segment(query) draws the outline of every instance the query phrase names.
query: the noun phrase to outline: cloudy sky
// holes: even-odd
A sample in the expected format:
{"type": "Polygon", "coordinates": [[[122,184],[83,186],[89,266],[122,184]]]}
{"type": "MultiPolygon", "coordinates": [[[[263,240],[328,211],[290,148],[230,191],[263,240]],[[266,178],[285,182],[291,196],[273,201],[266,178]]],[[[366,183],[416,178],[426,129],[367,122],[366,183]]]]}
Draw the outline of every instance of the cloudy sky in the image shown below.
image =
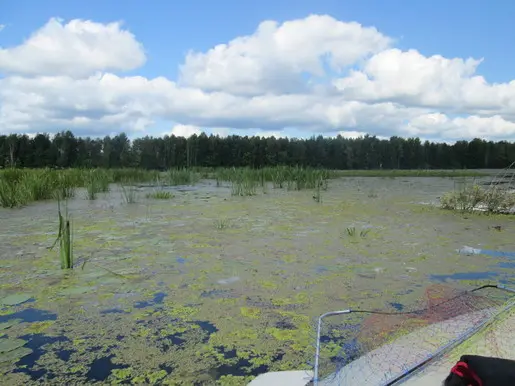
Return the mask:
{"type": "Polygon", "coordinates": [[[78,135],[101,136],[125,131],[132,138],[147,135],[207,133],[308,137],[315,135],[333,136],[339,134],[352,137],[365,133],[380,136],[418,136],[424,139],[449,142],[477,137],[495,140],[515,140],[515,22],[515,4],[499,0],[484,1],[332,0],[262,0],[255,2],[237,0],[139,1],[0,0],[0,133],[20,133],[53,132],[70,129],[78,135]]]}

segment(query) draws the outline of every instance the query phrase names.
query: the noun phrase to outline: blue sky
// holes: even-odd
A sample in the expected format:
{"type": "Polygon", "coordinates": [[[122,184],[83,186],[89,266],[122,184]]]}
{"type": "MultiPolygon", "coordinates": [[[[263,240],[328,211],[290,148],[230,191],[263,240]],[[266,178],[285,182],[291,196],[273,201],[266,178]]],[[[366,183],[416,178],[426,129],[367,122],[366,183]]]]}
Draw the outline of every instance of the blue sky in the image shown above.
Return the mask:
{"type": "MultiPolygon", "coordinates": [[[[266,20],[275,20],[279,25],[290,20],[303,19],[311,14],[328,15],[341,22],[357,22],[366,27],[374,27],[382,34],[394,40],[391,47],[404,51],[415,49],[423,56],[441,55],[445,58],[485,58],[475,71],[484,77],[489,84],[510,82],[514,78],[515,52],[513,48],[515,3],[498,1],[434,1],[430,2],[390,0],[340,1],[333,0],[299,1],[264,0],[255,2],[225,0],[215,1],[124,1],[69,1],[1,0],[0,5],[0,25],[5,25],[0,34],[0,47],[6,50],[18,46],[54,17],[62,18],[63,25],[74,19],[90,20],[97,23],[123,22],[122,29],[129,30],[144,47],[146,58],[145,64],[129,71],[112,71],[119,76],[142,76],[150,79],[161,76],[175,82],[179,76],[179,65],[184,64],[186,54],[191,50],[204,53],[218,44],[227,43],[240,36],[252,35],[260,23],[266,20]]],[[[155,115],[150,118],[154,123],[146,128],[146,132],[152,134],[164,131],[175,122],[173,114],[155,115]]],[[[303,136],[325,132],[321,124],[285,130],[279,126],[269,125],[276,132],[295,133],[303,136]]],[[[437,110],[420,111],[420,114],[435,113],[447,114],[449,119],[456,118],[456,106],[443,107],[439,104],[437,110]]],[[[372,132],[369,122],[361,124],[358,118],[357,123],[347,129],[358,132],[372,132]]],[[[181,124],[205,128],[211,125],[208,119],[201,122],[181,118],[181,124]]],[[[515,114],[500,105],[496,112],[509,124],[515,114]]],[[[429,129],[420,128],[415,132],[405,131],[406,135],[424,133],[429,138],[444,138],[437,132],[428,133],[429,129]]],[[[468,110],[459,116],[489,117],[482,107],[474,111],[468,110]]],[[[401,128],[382,128],[373,135],[403,134],[401,128]]],[[[511,126],[503,123],[507,139],[515,136],[511,126]]],[[[0,75],[5,78],[18,75],[4,71],[0,60],[0,75]]],[[[426,105],[402,103],[409,108],[435,108],[426,105]]],[[[247,127],[255,131],[256,118],[247,127]]],[[[397,97],[387,97],[388,102],[397,103],[397,97]]],[[[224,120],[215,118],[212,123],[218,125],[224,120]]],[[[287,123],[283,126],[295,127],[297,122],[287,123]]],[[[407,119],[412,119],[415,113],[411,109],[407,119]]],[[[357,99],[364,103],[373,103],[361,97],[357,99]]],[[[10,102],[0,99],[3,106],[10,102]]],[[[238,123],[246,118],[238,116],[238,123]]],[[[462,88],[452,95],[464,92],[462,88]]],[[[376,98],[373,102],[384,101],[376,98]]],[[[225,88],[216,91],[226,92],[225,88]]]]}

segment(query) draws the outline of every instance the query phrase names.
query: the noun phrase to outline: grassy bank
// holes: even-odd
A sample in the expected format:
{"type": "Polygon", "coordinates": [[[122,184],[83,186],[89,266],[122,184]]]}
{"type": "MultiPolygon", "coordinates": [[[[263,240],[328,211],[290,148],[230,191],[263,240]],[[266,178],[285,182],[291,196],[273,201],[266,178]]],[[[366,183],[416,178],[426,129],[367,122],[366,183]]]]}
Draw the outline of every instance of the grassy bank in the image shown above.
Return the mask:
{"type": "Polygon", "coordinates": [[[19,207],[31,202],[52,199],[65,199],[75,196],[75,188],[85,188],[87,199],[95,199],[98,193],[109,191],[109,183],[121,183],[125,181],[146,182],[156,180],[159,173],[154,171],[145,171],[134,169],[106,170],[96,169],[92,170],[82,169],[68,169],[64,170],[46,169],[6,169],[0,171],[0,206],[10,208],[19,207]]]}
{"type": "Polygon", "coordinates": [[[238,196],[253,196],[261,189],[265,194],[269,183],[274,188],[296,190],[327,188],[327,181],[332,178],[343,177],[443,177],[480,176],[485,174],[477,171],[463,170],[355,170],[333,171],[310,168],[278,166],[259,169],[243,168],[197,168],[174,170],[164,172],[135,169],[67,169],[63,170],[47,169],[8,169],[0,170],[0,206],[10,208],[19,207],[35,201],[54,199],[65,199],[75,196],[75,188],[86,188],[86,199],[95,200],[98,193],[107,192],[111,183],[130,185],[140,183],[165,186],[184,185],[193,185],[202,179],[215,179],[218,185],[229,183],[232,188],[232,194],[238,196]]]}

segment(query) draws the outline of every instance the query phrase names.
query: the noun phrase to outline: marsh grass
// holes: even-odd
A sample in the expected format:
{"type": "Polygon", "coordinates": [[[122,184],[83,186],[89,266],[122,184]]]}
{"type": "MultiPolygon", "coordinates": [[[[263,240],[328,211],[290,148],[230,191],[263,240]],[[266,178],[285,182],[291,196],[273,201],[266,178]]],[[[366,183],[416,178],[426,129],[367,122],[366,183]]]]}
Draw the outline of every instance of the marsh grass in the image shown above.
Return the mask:
{"type": "Polygon", "coordinates": [[[86,199],[96,199],[99,192],[109,192],[109,184],[120,181],[129,179],[140,182],[146,182],[154,180],[159,176],[159,172],[134,169],[49,169],[22,169],[11,168],[0,170],[0,206],[10,208],[23,206],[31,202],[50,199],[58,199],[63,200],[75,196],[75,188],[84,187],[87,193],[86,199]]]}
{"type": "Polygon", "coordinates": [[[364,238],[369,234],[370,230],[371,229],[366,228],[364,230],[363,228],[360,232],[360,237],[363,238],[364,238]]]}
{"type": "Polygon", "coordinates": [[[242,179],[240,180],[232,181],[231,190],[231,194],[234,196],[252,196],[256,195],[257,185],[258,185],[256,181],[248,179],[242,179]]]}
{"type": "Polygon", "coordinates": [[[21,190],[20,192],[21,186],[15,184],[6,180],[0,179],[0,205],[5,208],[12,208],[24,205],[27,201],[26,196],[21,190]]]}
{"type": "MultiPolygon", "coordinates": [[[[10,208],[23,206],[30,202],[51,199],[57,197],[56,190],[65,190],[64,182],[58,179],[58,175],[54,173],[51,169],[41,169],[36,172],[30,170],[20,169],[8,169],[0,172],[0,206],[10,208]]],[[[71,194],[70,190],[66,190],[66,194],[71,194]]]]}
{"type": "Polygon", "coordinates": [[[84,172],[85,176],[83,179],[87,194],[87,199],[92,200],[96,200],[98,193],[104,193],[109,191],[109,185],[110,177],[108,173],[103,170],[97,169],[95,170],[89,170],[84,172]]]}
{"type": "Polygon", "coordinates": [[[58,242],[60,245],[59,252],[61,265],[61,269],[73,269],[73,238],[72,234],[71,223],[68,213],[66,202],[65,201],[64,216],[61,210],[61,202],[62,201],[58,200],[58,213],[59,223],[58,234],[56,239],[54,243],[49,249],[53,249],[58,242]]]}
{"type": "Polygon", "coordinates": [[[479,210],[491,213],[507,213],[515,208],[515,193],[509,191],[496,186],[492,186],[486,189],[480,186],[475,185],[463,185],[451,192],[447,193],[441,197],[440,202],[443,209],[451,210],[461,212],[471,212],[479,210]]]}
{"type": "Polygon", "coordinates": [[[122,196],[124,200],[127,204],[132,204],[136,203],[137,197],[137,189],[135,185],[134,185],[132,181],[126,181],[120,183],[120,187],[122,192],[122,196]]]}
{"type": "MultiPolygon", "coordinates": [[[[468,170],[355,170],[333,171],[304,167],[278,166],[258,169],[246,168],[196,168],[171,170],[164,172],[135,169],[24,169],[12,168],[0,170],[0,206],[8,208],[20,207],[34,201],[53,199],[66,199],[74,196],[76,187],[85,187],[87,194],[87,199],[94,200],[100,192],[108,192],[110,183],[143,183],[159,181],[162,185],[194,185],[202,178],[215,178],[217,186],[222,186],[223,182],[230,182],[232,194],[236,196],[251,196],[256,194],[257,187],[263,187],[263,193],[267,192],[267,183],[271,183],[274,189],[302,190],[309,189],[319,190],[317,185],[322,181],[321,191],[327,189],[329,178],[352,176],[393,178],[398,177],[467,177],[484,175],[484,173],[468,170]]],[[[487,201],[487,207],[494,212],[497,204],[503,205],[503,193],[492,192],[487,201]]]]}
{"type": "Polygon", "coordinates": [[[128,168],[123,169],[115,169],[103,170],[109,174],[111,183],[122,183],[127,181],[142,182],[140,183],[156,181],[161,175],[160,171],[151,170],[128,168]]]}
{"type": "Polygon", "coordinates": [[[347,227],[346,230],[346,234],[349,236],[354,237],[356,234],[356,228],[354,227],[347,227]]]}
{"type": "Polygon", "coordinates": [[[370,190],[367,196],[369,197],[367,198],[378,198],[378,195],[376,191],[374,190],[370,190]]]}
{"type": "Polygon", "coordinates": [[[67,174],[58,174],[56,179],[57,181],[56,188],[54,191],[53,198],[58,200],[66,200],[75,196],[75,191],[74,182],[71,176],[67,174]]]}
{"type": "Polygon", "coordinates": [[[146,194],[146,198],[151,199],[155,199],[166,200],[174,198],[175,196],[170,192],[162,190],[156,190],[152,192],[146,194]]]}
{"type": "MultiPolygon", "coordinates": [[[[324,187],[324,181],[325,183],[328,182],[321,179],[320,179],[316,185],[316,187],[314,193],[313,198],[317,203],[321,203],[322,202],[322,198],[321,191],[324,187]]],[[[325,190],[327,190],[327,186],[326,184],[325,190]]]]}
{"type": "Polygon", "coordinates": [[[168,173],[168,181],[171,186],[184,185],[195,185],[200,179],[201,175],[197,172],[193,170],[187,169],[179,169],[175,170],[170,170],[168,173]]]}
{"type": "Polygon", "coordinates": [[[280,167],[258,169],[244,168],[216,169],[214,176],[217,186],[221,186],[223,181],[227,181],[231,183],[231,191],[233,196],[251,196],[256,194],[256,190],[260,185],[265,195],[268,191],[268,184],[271,183],[274,189],[300,190],[311,189],[316,189],[327,190],[328,184],[327,180],[335,176],[335,173],[327,170],[323,170],[308,168],[278,166],[280,167]]]}
{"type": "Polygon", "coordinates": [[[226,229],[230,227],[230,221],[226,218],[222,218],[215,220],[214,224],[216,229],[221,230],[222,230],[226,229]]]}
{"type": "Polygon", "coordinates": [[[96,173],[92,170],[85,173],[87,174],[84,180],[84,184],[86,189],[86,195],[87,199],[92,200],[96,200],[97,196],[97,195],[100,191],[100,187],[98,183],[95,174],[96,173]]]}
{"type": "Polygon", "coordinates": [[[369,234],[370,230],[369,228],[365,228],[360,230],[359,233],[355,227],[347,227],[345,231],[345,234],[350,237],[356,237],[359,235],[360,238],[365,238],[369,234]]]}

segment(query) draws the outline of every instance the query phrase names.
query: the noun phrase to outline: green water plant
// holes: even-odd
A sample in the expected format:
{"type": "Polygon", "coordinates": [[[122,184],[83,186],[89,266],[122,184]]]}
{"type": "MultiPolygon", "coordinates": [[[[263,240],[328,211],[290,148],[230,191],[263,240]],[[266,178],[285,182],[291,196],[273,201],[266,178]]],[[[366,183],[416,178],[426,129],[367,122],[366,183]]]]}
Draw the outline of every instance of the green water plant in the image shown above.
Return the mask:
{"type": "Polygon", "coordinates": [[[0,179],[0,205],[5,208],[13,208],[25,204],[27,200],[24,196],[24,192],[23,192],[18,189],[16,184],[1,178],[0,179]]]}
{"type": "Polygon", "coordinates": [[[226,218],[222,218],[215,220],[214,224],[216,229],[221,230],[222,230],[226,229],[230,227],[230,221],[226,218]]]}
{"type": "Polygon", "coordinates": [[[175,197],[171,192],[163,190],[156,190],[154,191],[146,194],[146,198],[150,199],[154,199],[165,200],[171,199],[175,197]]]}
{"type": "Polygon", "coordinates": [[[136,187],[130,182],[132,181],[128,181],[128,183],[120,183],[120,187],[122,192],[122,196],[127,204],[132,204],[136,202],[137,193],[136,191],[136,187]]]}
{"type": "Polygon", "coordinates": [[[492,213],[506,213],[515,208],[515,194],[509,190],[500,188],[496,186],[491,187],[486,189],[477,185],[469,186],[465,185],[453,191],[445,194],[440,198],[441,208],[461,212],[470,212],[480,210],[492,213]]]}
{"type": "Polygon", "coordinates": [[[347,227],[346,230],[347,235],[353,237],[356,235],[356,228],[354,227],[347,227]]]}
{"type": "MultiPolygon", "coordinates": [[[[321,190],[323,189],[324,185],[324,180],[321,178],[320,177],[316,185],[314,193],[313,198],[317,203],[321,203],[322,201],[321,190]]],[[[327,189],[327,188],[328,187],[324,188],[327,189]]]]}
{"type": "Polygon", "coordinates": [[[22,304],[26,302],[32,298],[32,295],[28,294],[21,293],[19,294],[12,294],[0,299],[0,304],[2,305],[13,306],[22,304]]]}
{"type": "Polygon", "coordinates": [[[359,233],[355,226],[351,227],[347,227],[345,231],[346,236],[355,237],[359,235],[360,238],[364,238],[369,234],[370,230],[369,228],[364,228],[359,231],[359,233]]]}
{"type": "Polygon", "coordinates": [[[96,200],[97,196],[97,195],[100,191],[100,187],[95,174],[93,170],[87,172],[84,180],[84,184],[86,189],[87,199],[92,200],[96,200]]]}
{"type": "Polygon", "coordinates": [[[73,241],[71,225],[70,219],[68,213],[67,207],[65,201],[65,206],[64,215],[62,214],[61,209],[61,202],[62,201],[58,200],[58,211],[59,225],[58,234],[56,239],[54,243],[49,249],[53,249],[58,242],[60,247],[59,253],[61,264],[61,269],[73,269],[73,241]]]}
{"type": "Polygon", "coordinates": [[[370,229],[368,228],[364,228],[366,229],[362,229],[360,232],[360,236],[361,238],[365,238],[368,234],[370,231],[370,229]]]}
{"type": "Polygon", "coordinates": [[[182,169],[173,169],[168,172],[168,180],[169,184],[173,186],[180,185],[195,185],[200,179],[200,174],[193,170],[184,168],[182,169]]]}
{"type": "Polygon", "coordinates": [[[231,190],[231,194],[234,196],[252,196],[256,195],[257,181],[247,178],[243,178],[232,181],[231,190]]]}

